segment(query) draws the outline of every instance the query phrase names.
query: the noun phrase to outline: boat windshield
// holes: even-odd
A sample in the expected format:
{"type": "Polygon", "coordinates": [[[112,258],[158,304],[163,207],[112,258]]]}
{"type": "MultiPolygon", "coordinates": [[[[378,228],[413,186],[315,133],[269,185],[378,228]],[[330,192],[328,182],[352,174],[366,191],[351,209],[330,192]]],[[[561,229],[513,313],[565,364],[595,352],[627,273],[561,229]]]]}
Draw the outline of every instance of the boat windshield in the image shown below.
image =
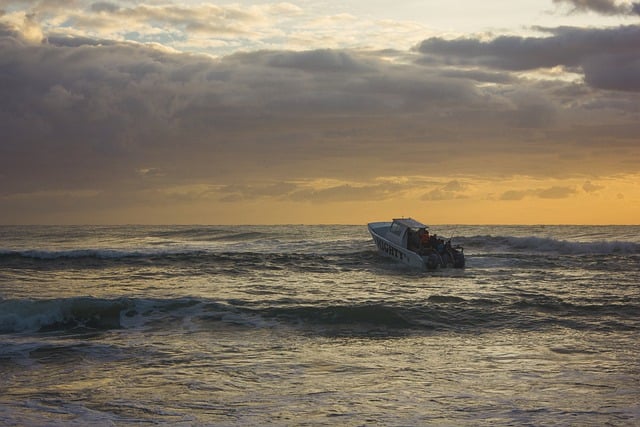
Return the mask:
{"type": "Polygon", "coordinates": [[[402,227],[399,223],[395,222],[393,222],[390,228],[390,232],[396,235],[400,236],[402,232],[404,227],[402,227]]]}

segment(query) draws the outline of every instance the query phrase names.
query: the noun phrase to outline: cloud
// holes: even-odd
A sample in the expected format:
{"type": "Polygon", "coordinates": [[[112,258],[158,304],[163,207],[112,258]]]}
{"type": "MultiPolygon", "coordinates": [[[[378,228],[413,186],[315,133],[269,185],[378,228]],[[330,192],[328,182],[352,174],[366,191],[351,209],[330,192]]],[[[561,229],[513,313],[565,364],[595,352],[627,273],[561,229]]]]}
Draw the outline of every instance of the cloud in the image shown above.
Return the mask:
{"type": "Polygon", "coordinates": [[[290,193],[287,198],[293,201],[318,203],[341,202],[366,201],[382,201],[391,199],[397,197],[401,197],[404,192],[409,186],[404,184],[378,183],[343,183],[322,188],[300,188],[290,193]]]}
{"type": "Polygon", "coordinates": [[[120,8],[117,4],[109,2],[104,1],[100,2],[95,2],[90,5],[90,11],[98,13],[114,13],[119,12],[120,8]]]}
{"type": "Polygon", "coordinates": [[[505,201],[518,201],[528,197],[544,199],[565,199],[576,193],[575,188],[563,186],[554,186],[546,188],[529,189],[523,190],[509,190],[502,193],[499,199],[505,201]]]}
{"type": "Polygon", "coordinates": [[[506,114],[512,125],[516,127],[527,128],[546,128],[554,124],[557,118],[557,107],[545,97],[537,91],[529,90],[518,90],[511,93],[510,100],[514,107],[506,114]]]}
{"type": "Polygon", "coordinates": [[[545,37],[499,36],[492,40],[486,41],[475,38],[463,38],[451,40],[436,37],[424,40],[416,49],[422,54],[420,62],[424,64],[443,64],[464,67],[486,67],[493,69],[516,71],[528,71],[561,67],[583,73],[588,84],[595,88],[638,92],[640,88],[640,48],[638,42],[640,38],[640,26],[632,25],[606,29],[565,27],[541,29],[553,35],[545,37]]]}
{"type": "Polygon", "coordinates": [[[582,188],[585,192],[590,193],[592,193],[600,191],[604,189],[606,187],[597,184],[593,184],[591,181],[587,181],[583,184],[582,188]]]}
{"type": "MultiPolygon", "coordinates": [[[[522,150],[550,151],[557,154],[566,147],[568,156],[584,153],[576,147],[555,145],[553,133],[540,138],[530,132],[549,131],[570,114],[576,117],[570,124],[573,139],[577,128],[585,127],[579,143],[622,135],[617,141],[620,147],[635,147],[638,124],[631,116],[617,130],[608,125],[597,130],[599,122],[608,123],[608,114],[619,122],[636,102],[633,96],[610,99],[584,88],[573,90],[576,84],[544,83],[505,78],[498,86],[478,87],[478,73],[469,75],[411,64],[396,64],[377,56],[385,53],[348,50],[268,51],[235,54],[216,59],[200,55],[168,52],[149,45],[73,37],[49,37],[49,42],[35,45],[21,40],[15,30],[5,26],[0,39],[4,51],[0,58],[0,125],[3,131],[0,162],[8,189],[23,191],[42,186],[81,187],[100,185],[140,185],[138,169],[154,169],[164,171],[153,183],[206,181],[225,184],[245,176],[248,180],[266,173],[287,177],[332,175],[338,178],[385,175],[464,173],[547,171],[551,163],[530,162],[524,155],[507,162],[499,160],[522,150]],[[483,168],[482,158],[500,167],[483,168]]],[[[599,152],[599,167],[621,167],[616,159],[599,152]]],[[[334,194],[365,192],[358,188],[333,189],[334,194]]],[[[580,158],[575,167],[590,167],[580,158]]],[[[566,141],[568,136],[559,131],[557,138],[566,141]]]]}
{"type": "MultiPolygon", "coordinates": [[[[0,15],[0,175],[0,212],[20,212],[30,194],[46,206],[44,194],[96,194],[85,198],[102,207],[119,202],[133,206],[152,205],[162,200],[218,203],[226,206],[260,200],[307,205],[311,202],[388,201],[403,194],[414,200],[461,200],[472,195],[471,176],[592,176],[636,172],[638,163],[637,136],[640,132],[635,47],[630,42],[639,32],[635,25],[606,30],[565,28],[545,29],[552,36],[539,38],[511,37],[487,41],[474,38],[456,40],[426,39],[419,50],[327,48],[296,51],[274,48],[242,51],[216,57],[173,50],[154,42],[168,33],[149,27],[152,15],[170,30],[202,19],[179,5],[172,9],[117,2],[74,3],[74,8],[55,9],[49,2],[33,3],[32,23],[39,23],[43,37],[31,37],[24,13],[0,15]],[[47,13],[87,20],[68,29],[43,25],[47,13]],[[130,30],[141,32],[137,41],[124,41],[118,19],[129,26],[124,10],[132,13],[130,30]],[[379,182],[378,176],[428,176],[432,179],[410,182],[379,182]],[[95,34],[89,34],[90,18],[96,20],[95,34]],[[585,80],[576,79],[574,73],[584,73],[585,80]],[[317,179],[334,180],[320,186],[317,179]],[[23,205],[13,204],[18,193],[23,205]]],[[[275,9],[250,9],[230,17],[232,28],[254,31],[276,18],[275,9]]],[[[561,185],[528,192],[503,193],[504,199],[567,197],[570,187],[561,185]]],[[[211,28],[193,33],[214,35],[211,28]]],[[[295,8],[279,5],[294,16],[295,8]]],[[[598,191],[585,183],[584,191],[598,191]]]]}
{"type": "Polygon", "coordinates": [[[576,191],[574,188],[561,186],[556,186],[540,190],[537,192],[537,196],[544,199],[562,199],[567,198],[572,195],[576,193],[576,191]]]}
{"type": "Polygon", "coordinates": [[[252,201],[259,200],[265,197],[280,199],[286,198],[292,193],[299,190],[298,184],[287,182],[276,182],[278,183],[246,184],[232,184],[221,187],[217,192],[223,195],[220,200],[224,202],[233,202],[241,200],[248,200],[252,201]]]}
{"type": "MultiPolygon", "coordinates": [[[[44,35],[41,26],[40,26],[34,13],[28,13],[7,15],[6,13],[3,14],[0,8],[0,37],[10,37],[16,40],[29,43],[40,43],[43,39],[44,35]]],[[[7,40],[4,41],[6,44],[7,40]]]]}
{"type": "Polygon", "coordinates": [[[21,26],[23,35],[38,43],[43,37],[41,29],[47,28],[47,36],[54,38],[72,36],[79,39],[88,39],[120,41],[124,40],[159,44],[175,49],[203,52],[221,51],[228,52],[243,45],[265,46],[266,41],[284,37],[279,25],[299,16],[302,12],[299,7],[289,3],[269,3],[246,6],[237,4],[219,5],[205,3],[177,4],[170,2],[135,2],[101,1],[95,2],[78,0],[70,1],[49,1],[33,2],[8,2],[7,8],[11,13],[5,12],[3,20],[21,26]]]}
{"type": "Polygon", "coordinates": [[[313,72],[357,72],[370,71],[374,68],[365,61],[350,54],[344,51],[339,51],[327,49],[299,52],[279,52],[271,54],[268,60],[270,66],[313,72]]]}
{"type": "Polygon", "coordinates": [[[558,4],[566,4],[572,6],[571,13],[586,12],[590,11],[606,15],[636,15],[640,14],[640,3],[635,2],[631,3],[622,1],[608,0],[553,0],[553,3],[558,4]]]}
{"type": "Polygon", "coordinates": [[[463,199],[467,197],[465,192],[470,186],[458,180],[452,180],[445,184],[440,185],[428,192],[422,195],[421,200],[429,201],[444,200],[463,199]]]}
{"type": "Polygon", "coordinates": [[[640,92],[640,47],[637,52],[624,54],[610,54],[604,53],[599,56],[595,56],[584,61],[582,65],[585,75],[585,80],[590,86],[598,88],[612,90],[640,92]]]}

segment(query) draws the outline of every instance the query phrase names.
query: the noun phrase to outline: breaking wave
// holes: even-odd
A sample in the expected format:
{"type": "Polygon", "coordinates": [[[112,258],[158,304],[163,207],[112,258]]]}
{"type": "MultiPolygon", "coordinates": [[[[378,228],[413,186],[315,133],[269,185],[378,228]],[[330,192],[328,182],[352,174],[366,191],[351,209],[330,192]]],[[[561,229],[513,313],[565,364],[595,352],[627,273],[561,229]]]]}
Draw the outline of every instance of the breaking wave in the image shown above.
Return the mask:
{"type": "MultiPolygon", "coordinates": [[[[368,241],[351,245],[334,243],[326,244],[301,245],[301,242],[258,247],[242,246],[216,248],[200,247],[152,247],[129,249],[92,248],[63,250],[45,250],[37,249],[15,250],[0,249],[0,261],[13,259],[54,260],[94,259],[101,260],[112,260],[132,258],[182,258],[191,257],[198,258],[207,257],[216,258],[247,256],[272,256],[313,257],[336,254],[347,255],[358,255],[376,249],[368,241]]],[[[466,249],[475,253],[484,252],[554,253],[564,255],[575,255],[640,254],[640,244],[635,242],[614,240],[610,241],[572,241],[532,236],[525,237],[480,235],[468,237],[456,237],[452,243],[461,245],[466,249]]],[[[218,239],[228,241],[232,239],[255,241],[253,232],[228,236],[209,237],[211,241],[218,239]]]]}
{"type": "Polygon", "coordinates": [[[127,308],[128,304],[126,299],[113,300],[84,297],[41,300],[0,300],[0,333],[66,330],[84,328],[101,330],[116,329],[121,327],[120,318],[122,311],[127,308]]]}
{"type": "Polygon", "coordinates": [[[616,254],[640,254],[640,244],[634,242],[613,240],[614,241],[575,241],[561,240],[545,237],[528,236],[526,237],[504,236],[486,236],[461,237],[455,239],[455,243],[463,245],[466,248],[494,252],[509,251],[543,253],[555,253],[567,255],[616,254]]]}
{"type": "Polygon", "coordinates": [[[128,258],[159,257],[164,256],[187,255],[198,255],[204,253],[202,250],[157,249],[124,250],[110,249],[76,249],[72,250],[0,250],[0,260],[15,259],[52,260],[70,259],[95,259],[110,260],[128,258]]]}
{"type": "Polygon", "coordinates": [[[483,299],[466,299],[444,295],[433,295],[421,305],[389,305],[377,302],[354,304],[296,304],[259,306],[243,301],[220,302],[207,299],[186,297],[169,299],[124,298],[106,299],[81,297],[40,300],[0,300],[0,333],[94,331],[151,327],[156,328],[197,327],[216,330],[220,327],[211,328],[211,322],[251,328],[274,327],[285,325],[314,333],[366,334],[377,331],[393,331],[397,333],[451,331],[480,333],[484,331],[507,328],[527,330],[561,325],[576,329],[599,327],[627,329],[636,327],[636,314],[640,309],[637,304],[578,305],[538,296],[505,303],[483,299]],[[603,317],[607,319],[606,325],[599,325],[603,317]]]}

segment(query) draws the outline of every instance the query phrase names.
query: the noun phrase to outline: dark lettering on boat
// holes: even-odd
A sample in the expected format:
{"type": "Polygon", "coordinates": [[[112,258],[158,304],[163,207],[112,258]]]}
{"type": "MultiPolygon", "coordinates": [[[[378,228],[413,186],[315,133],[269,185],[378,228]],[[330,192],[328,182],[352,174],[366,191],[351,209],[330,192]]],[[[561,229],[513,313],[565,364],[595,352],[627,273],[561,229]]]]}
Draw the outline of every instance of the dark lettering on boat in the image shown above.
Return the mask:
{"type": "Polygon", "coordinates": [[[381,239],[376,236],[374,239],[379,249],[389,255],[402,260],[404,259],[404,253],[391,245],[385,241],[381,239]]]}

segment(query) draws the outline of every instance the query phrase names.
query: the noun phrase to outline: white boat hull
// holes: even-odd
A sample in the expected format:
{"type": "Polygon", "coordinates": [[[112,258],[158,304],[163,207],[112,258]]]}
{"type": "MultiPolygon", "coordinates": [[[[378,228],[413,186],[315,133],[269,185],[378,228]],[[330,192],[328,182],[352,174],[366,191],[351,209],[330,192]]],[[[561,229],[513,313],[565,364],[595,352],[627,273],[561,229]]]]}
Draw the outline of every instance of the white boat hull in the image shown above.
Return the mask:
{"type": "Polygon", "coordinates": [[[426,261],[417,253],[401,247],[385,238],[384,233],[389,227],[391,223],[382,222],[377,223],[372,223],[368,224],[369,231],[378,249],[379,253],[387,257],[395,259],[405,264],[418,268],[427,269],[426,261]]]}
{"type": "MultiPolygon", "coordinates": [[[[385,236],[394,234],[390,232],[392,223],[388,222],[375,222],[368,224],[368,229],[378,249],[379,253],[385,256],[396,260],[412,267],[424,270],[432,270],[442,267],[447,267],[464,268],[465,264],[463,249],[458,246],[448,251],[444,250],[439,253],[435,250],[418,251],[410,250],[402,244],[393,241],[385,236]]],[[[406,243],[406,236],[402,239],[398,239],[397,235],[394,237],[400,242],[406,243]]],[[[405,221],[413,221],[409,219],[405,221]]],[[[410,224],[417,224],[414,222],[410,224]]]]}

